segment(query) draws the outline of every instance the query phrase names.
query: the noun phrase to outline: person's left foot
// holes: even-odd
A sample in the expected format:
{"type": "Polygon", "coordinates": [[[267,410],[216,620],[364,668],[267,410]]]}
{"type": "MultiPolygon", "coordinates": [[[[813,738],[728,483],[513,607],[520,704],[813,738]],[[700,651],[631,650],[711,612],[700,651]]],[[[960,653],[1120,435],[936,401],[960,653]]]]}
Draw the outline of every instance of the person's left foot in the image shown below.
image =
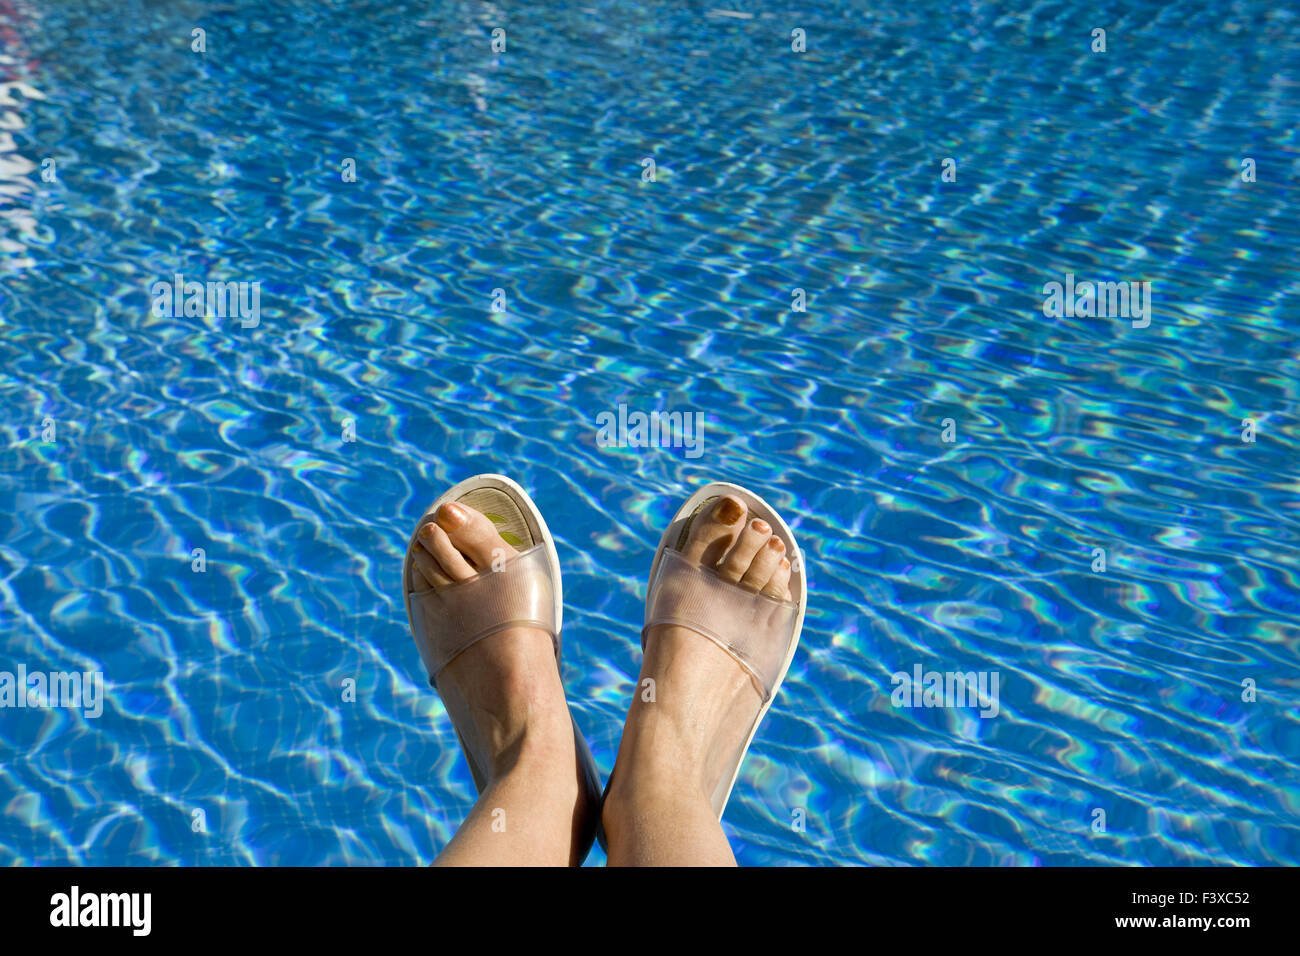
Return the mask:
{"type": "MultiPolygon", "coordinates": [[[[539,788],[547,789],[548,796],[572,803],[578,816],[594,810],[598,794],[590,793],[579,767],[573,729],[550,635],[538,628],[522,627],[505,629],[480,640],[453,659],[436,678],[437,687],[453,723],[478,768],[490,782],[521,766],[536,774],[539,788]]],[[[502,539],[492,522],[480,512],[461,503],[442,504],[433,523],[425,524],[412,547],[411,579],[405,583],[410,593],[448,586],[512,562],[519,553],[502,539]]]]}

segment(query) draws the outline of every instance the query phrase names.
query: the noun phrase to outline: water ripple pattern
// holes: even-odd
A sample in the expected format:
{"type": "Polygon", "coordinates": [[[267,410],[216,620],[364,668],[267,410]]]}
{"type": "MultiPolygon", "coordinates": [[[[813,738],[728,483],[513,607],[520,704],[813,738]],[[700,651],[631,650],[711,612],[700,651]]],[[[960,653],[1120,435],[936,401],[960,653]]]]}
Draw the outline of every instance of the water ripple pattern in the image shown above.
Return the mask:
{"type": "Polygon", "coordinates": [[[103,673],[102,715],[65,707],[0,709],[0,864],[412,864],[430,861],[471,806],[475,790],[439,698],[426,687],[399,596],[401,559],[410,527],[441,489],[479,471],[505,471],[531,491],[557,532],[566,593],[564,681],[603,773],[609,772],[639,662],[638,633],[653,545],[680,500],[710,477],[750,485],[788,516],[806,552],[813,596],[800,653],[743,770],[724,823],[742,864],[1280,864],[1300,856],[1300,363],[1297,339],[1300,15],[1264,0],[1002,5],[636,2],[175,2],[10,0],[0,13],[0,671],[103,673]],[[703,415],[702,451],[602,446],[595,420],[620,406],[703,415]],[[896,707],[894,674],[915,669],[997,675],[999,707],[896,707]],[[1047,283],[1150,282],[1150,320],[1044,312],[1047,283]],[[155,284],[186,281],[258,283],[258,320],[155,308],[155,284]]]}

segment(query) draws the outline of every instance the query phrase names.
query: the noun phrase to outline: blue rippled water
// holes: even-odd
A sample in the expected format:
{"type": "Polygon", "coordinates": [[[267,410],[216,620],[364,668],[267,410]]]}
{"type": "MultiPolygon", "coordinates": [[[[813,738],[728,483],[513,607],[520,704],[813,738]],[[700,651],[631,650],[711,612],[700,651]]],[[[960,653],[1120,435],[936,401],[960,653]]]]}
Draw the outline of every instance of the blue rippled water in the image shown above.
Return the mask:
{"type": "Polygon", "coordinates": [[[724,822],[741,864],[1293,864],[1300,853],[1300,361],[1297,344],[1300,14],[1260,0],[1000,5],[627,3],[3,1],[0,30],[0,670],[103,672],[103,715],[62,708],[0,710],[0,864],[415,864],[431,860],[472,804],[473,786],[440,701],[425,685],[399,596],[401,559],[411,525],[443,487],[479,471],[505,471],[529,489],[558,533],[566,599],[564,681],[603,773],[609,771],[639,662],[638,631],[653,543],[680,500],[709,477],[750,485],[789,517],[808,556],[812,598],[800,653],[745,766],[724,822]],[[704,449],[601,447],[595,418],[618,407],[703,413],[704,449]],[[892,674],[915,668],[999,675],[1000,709],[894,707],[892,674]],[[1118,316],[1044,315],[1044,286],[1067,278],[1150,283],[1150,325],[1118,316]],[[259,283],[259,321],[157,313],[151,289],[179,272],[191,280],[259,283]]]}

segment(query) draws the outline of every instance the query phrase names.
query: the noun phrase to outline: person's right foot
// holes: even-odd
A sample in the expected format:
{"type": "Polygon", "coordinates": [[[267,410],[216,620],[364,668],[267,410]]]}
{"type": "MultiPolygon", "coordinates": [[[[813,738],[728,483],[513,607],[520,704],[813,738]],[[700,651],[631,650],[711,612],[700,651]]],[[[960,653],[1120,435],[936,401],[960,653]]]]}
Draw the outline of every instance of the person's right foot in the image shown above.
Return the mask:
{"type": "MultiPolygon", "coordinates": [[[[641,675],[630,709],[604,810],[605,825],[610,831],[636,818],[640,810],[651,805],[661,808],[683,800],[708,802],[745,742],[764,697],[751,675],[729,654],[698,633],[681,627],[663,624],[647,633],[641,675]],[[646,680],[653,680],[654,701],[647,701],[646,680]]],[[[750,517],[742,500],[727,494],[694,519],[682,553],[693,562],[712,568],[724,579],[754,593],[788,602],[791,564],[784,545],[764,520],[750,517]]]]}

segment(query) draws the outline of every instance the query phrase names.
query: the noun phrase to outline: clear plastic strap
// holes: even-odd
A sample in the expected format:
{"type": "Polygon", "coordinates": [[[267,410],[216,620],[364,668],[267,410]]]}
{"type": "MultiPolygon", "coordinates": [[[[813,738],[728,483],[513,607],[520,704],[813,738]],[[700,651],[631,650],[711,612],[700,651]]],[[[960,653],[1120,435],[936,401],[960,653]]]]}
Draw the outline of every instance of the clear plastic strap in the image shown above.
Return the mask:
{"type": "Polygon", "coordinates": [[[559,643],[555,620],[554,589],[546,545],[539,544],[519,554],[499,571],[486,571],[464,581],[411,594],[409,600],[415,640],[432,682],[453,659],[477,642],[503,629],[520,626],[534,627],[550,633],[559,655],[559,643]]]}
{"type": "Polygon", "coordinates": [[[664,550],[655,577],[650,585],[642,637],[642,647],[651,628],[662,625],[678,625],[689,629],[712,641],[736,659],[755,678],[762,690],[764,702],[770,697],[788,653],[798,609],[797,604],[777,600],[745,590],[724,580],[713,570],[693,563],[678,551],[664,550]]]}

